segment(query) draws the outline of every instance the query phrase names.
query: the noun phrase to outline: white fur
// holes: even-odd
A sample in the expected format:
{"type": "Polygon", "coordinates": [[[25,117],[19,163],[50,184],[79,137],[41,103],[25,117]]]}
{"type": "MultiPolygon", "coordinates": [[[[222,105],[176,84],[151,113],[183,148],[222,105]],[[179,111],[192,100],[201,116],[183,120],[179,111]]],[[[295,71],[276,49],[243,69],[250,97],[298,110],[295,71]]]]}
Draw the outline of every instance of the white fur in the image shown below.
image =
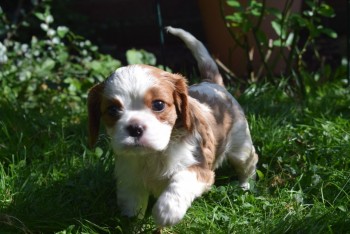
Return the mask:
{"type": "Polygon", "coordinates": [[[169,142],[172,128],[167,122],[160,122],[144,104],[144,98],[145,92],[157,83],[157,80],[149,74],[149,70],[141,66],[134,66],[118,68],[115,72],[106,82],[107,84],[104,91],[105,95],[110,99],[117,99],[123,106],[123,111],[122,116],[114,127],[106,129],[108,134],[112,140],[112,145],[116,152],[121,145],[134,146],[138,146],[138,145],[152,148],[157,151],[165,150],[169,142]],[[129,136],[125,128],[131,123],[137,123],[145,127],[144,135],[136,142],[134,138],[129,136]]]}
{"type": "Polygon", "coordinates": [[[165,149],[168,145],[171,136],[172,128],[169,124],[161,122],[147,109],[142,109],[140,110],[125,110],[122,116],[119,120],[117,124],[112,128],[107,129],[107,134],[111,137],[112,141],[112,146],[116,152],[121,146],[142,146],[151,148],[157,151],[161,151],[165,149]],[[145,126],[145,130],[141,138],[136,142],[134,138],[130,136],[124,128],[131,123],[137,123],[145,126]]]}
{"type": "Polygon", "coordinates": [[[196,173],[187,170],[188,167],[198,164],[193,154],[195,147],[194,141],[196,142],[195,136],[189,136],[187,140],[183,140],[171,142],[168,148],[163,152],[156,152],[143,148],[128,149],[124,151],[123,149],[115,149],[116,155],[116,166],[115,171],[117,179],[117,188],[118,203],[123,215],[143,217],[148,201],[148,197],[151,193],[159,198],[153,210],[153,214],[158,225],[162,226],[174,224],[181,220],[193,200],[207,190],[211,186],[197,180],[196,173]]]}
{"type": "Polygon", "coordinates": [[[190,207],[193,200],[199,196],[211,187],[205,183],[198,181],[196,173],[187,170],[183,170],[174,174],[169,182],[169,184],[159,198],[153,208],[152,213],[155,220],[158,225],[163,226],[173,225],[179,222],[184,216],[188,208],[190,207]]]}
{"type": "Polygon", "coordinates": [[[134,104],[142,104],[142,99],[146,91],[156,83],[157,81],[153,76],[149,74],[149,70],[144,67],[135,65],[133,66],[123,67],[119,68],[106,80],[106,84],[104,92],[107,98],[111,99],[116,98],[123,101],[123,105],[127,106],[129,108],[133,108],[137,109],[141,106],[130,106],[132,101],[134,101],[134,104]]]}

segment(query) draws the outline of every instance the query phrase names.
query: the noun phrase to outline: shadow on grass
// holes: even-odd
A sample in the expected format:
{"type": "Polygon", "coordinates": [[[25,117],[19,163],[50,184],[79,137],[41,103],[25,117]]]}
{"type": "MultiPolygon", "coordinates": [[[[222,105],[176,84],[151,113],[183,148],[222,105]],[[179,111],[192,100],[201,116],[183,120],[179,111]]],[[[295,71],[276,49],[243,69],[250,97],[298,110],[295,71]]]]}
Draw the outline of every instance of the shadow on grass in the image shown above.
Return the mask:
{"type": "Polygon", "coordinates": [[[97,229],[110,228],[117,228],[121,220],[116,218],[118,213],[115,199],[114,184],[111,170],[105,170],[101,167],[97,166],[79,170],[74,173],[70,173],[62,179],[46,178],[44,177],[61,176],[57,174],[45,175],[46,170],[29,173],[28,177],[24,182],[22,177],[14,184],[18,191],[10,205],[5,209],[0,217],[0,222],[5,223],[6,230],[10,232],[14,231],[28,233],[50,233],[65,229],[70,226],[81,226],[85,223],[96,223],[103,224],[107,227],[100,227],[96,225],[97,229]]]}
{"type": "Polygon", "coordinates": [[[279,223],[271,231],[271,233],[332,233],[349,233],[350,217],[342,212],[338,211],[335,209],[329,209],[326,213],[310,215],[301,219],[291,218],[287,218],[281,219],[279,223]]]}
{"type": "Polygon", "coordinates": [[[90,232],[101,233],[114,233],[129,232],[136,226],[141,225],[139,221],[121,217],[116,204],[115,185],[113,173],[113,157],[107,145],[102,148],[108,150],[97,153],[86,148],[86,124],[84,119],[78,124],[63,124],[59,116],[51,118],[34,112],[24,113],[20,111],[15,111],[9,106],[1,105],[0,113],[8,113],[0,122],[0,133],[1,137],[0,152],[0,160],[1,188],[5,191],[0,191],[1,198],[0,209],[0,233],[53,233],[63,231],[62,233],[90,232]]]}

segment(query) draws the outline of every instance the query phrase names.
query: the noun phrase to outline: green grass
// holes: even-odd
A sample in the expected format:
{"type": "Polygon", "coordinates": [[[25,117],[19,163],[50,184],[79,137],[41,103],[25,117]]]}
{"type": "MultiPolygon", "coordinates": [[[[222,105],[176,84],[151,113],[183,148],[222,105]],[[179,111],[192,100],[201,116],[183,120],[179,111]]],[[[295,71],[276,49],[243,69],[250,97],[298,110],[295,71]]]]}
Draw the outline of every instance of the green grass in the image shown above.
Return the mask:
{"type": "MultiPolygon", "coordinates": [[[[164,229],[163,233],[341,233],[350,232],[350,97],[349,90],[337,85],[330,84],[313,91],[303,105],[298,105],[282,92],[268,85],[251,87],[239,99],[246,111],[253,137],[260,159],[258,166],[259,177],[252,191],[244,192],[239,189],[228,165],[218,171],[216,184],[211,191],[195,201],[182,222],[176,226],[164,229]]],[[[59,115],[50,115],[50,109],[39,112],[21,109],[3,101],[0,106],[0,233],[150,233],[156,228],[149,214],[144,220],[130,219],[121,217],[116,204],[113,174],[113,158],[106,137],[102,136],[96,150],[89,150],[86,146],[87,138],[86,115],[68,122],[64,112],[59,115]]]]}

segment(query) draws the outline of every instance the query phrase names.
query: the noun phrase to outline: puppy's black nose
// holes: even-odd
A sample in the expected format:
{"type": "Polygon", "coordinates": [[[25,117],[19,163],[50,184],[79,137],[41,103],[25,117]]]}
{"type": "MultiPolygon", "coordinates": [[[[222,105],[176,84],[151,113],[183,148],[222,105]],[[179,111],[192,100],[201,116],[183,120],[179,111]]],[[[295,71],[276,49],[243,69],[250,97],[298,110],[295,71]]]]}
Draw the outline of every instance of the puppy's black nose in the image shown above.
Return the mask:
{"type": "Polygon", "coordinates": [[[140,138],[142,136],[144,129],[141,125],[130,125],[126,127],[127,132],[128,132],[131,137],[136,137],[140,138]]]}

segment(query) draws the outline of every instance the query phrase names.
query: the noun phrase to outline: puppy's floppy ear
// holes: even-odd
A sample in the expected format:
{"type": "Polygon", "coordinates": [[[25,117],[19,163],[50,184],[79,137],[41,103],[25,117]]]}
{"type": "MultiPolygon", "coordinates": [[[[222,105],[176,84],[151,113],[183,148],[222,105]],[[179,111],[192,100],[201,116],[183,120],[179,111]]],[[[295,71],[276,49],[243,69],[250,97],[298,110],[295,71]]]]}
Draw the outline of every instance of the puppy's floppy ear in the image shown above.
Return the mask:
{"type": "Polygon", "coordinates": [[[188,130],[192,130],[192,124],[190,111],[188,99],[188,90],[187,83],[186,79],[182,76],[178,74],[172,74],[172,81],[174,85],[175,89],[174,96],[175,103],[177,110],[179,113],[183,127],[188,130]]]}
{"type": "Polygon", "coordinates": [[[90,89],[88,96],[88,124],[89,138],[88,143],[89,141],[89,147],[92,148],[95,144],[97,140],[99,133],[99,129],[101,114],[101,106],[102,92],[104,87],[104,83],[102,83],[96,85],[90,89]]]}

